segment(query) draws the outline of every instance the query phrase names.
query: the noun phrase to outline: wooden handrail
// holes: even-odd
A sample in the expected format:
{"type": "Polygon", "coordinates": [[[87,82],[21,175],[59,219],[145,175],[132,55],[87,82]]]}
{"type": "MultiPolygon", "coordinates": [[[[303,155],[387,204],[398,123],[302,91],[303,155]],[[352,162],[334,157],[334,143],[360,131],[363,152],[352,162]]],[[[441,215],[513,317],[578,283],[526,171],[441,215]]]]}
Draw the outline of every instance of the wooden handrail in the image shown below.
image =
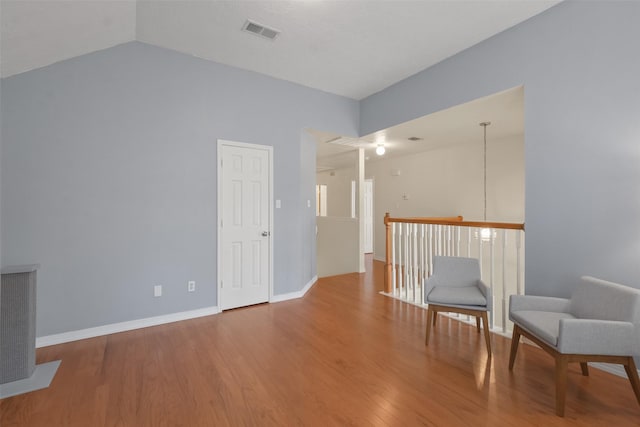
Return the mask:
{"type": "Polygon", "coordinates": [[[404,218],[391,218],[388,213],[386,213],[384,219],[385,226],[391,223],[409,223],[426,224],[451,225],[465,227],[490,228],[503,229],[525,230],[525,223],[519,223],[488,222],[476,221],[464,221],[462,216],[452,217],[428,217],[420,218],[416,217],[404,218]]]}
{"type": "Polygon", "coordinates": [[[435,223],[432,221],[445,221],[454,222],[458,223],[463,221],[463,216],[449,217],[415,217],[393,218],[389,217],[387,212],[385,218],[385,220],[388,218],[390,222],[403,222],[420,223],[424,223],[426,224],[431,223],[435,223]]]}
{"type": "Polygon", "coordinates": [[[386,293],[392,292],[392,281],[393,269],[391,257],[392,246],[391,248],[392,237],[391,224],[396,223],[434,224],[439,225],[449,225],[463,227],[490,228],[495,229],[503,229],[524,230],[524,223],[483,222],[481,221],[464,221],[462,216],[452,217],[426,217],[420,218],[416,217],[404,218],[394,218],[390,217],[389,213],[386,213],[384,219],[386,235],[386,244],[384,284],[386,293]]]}

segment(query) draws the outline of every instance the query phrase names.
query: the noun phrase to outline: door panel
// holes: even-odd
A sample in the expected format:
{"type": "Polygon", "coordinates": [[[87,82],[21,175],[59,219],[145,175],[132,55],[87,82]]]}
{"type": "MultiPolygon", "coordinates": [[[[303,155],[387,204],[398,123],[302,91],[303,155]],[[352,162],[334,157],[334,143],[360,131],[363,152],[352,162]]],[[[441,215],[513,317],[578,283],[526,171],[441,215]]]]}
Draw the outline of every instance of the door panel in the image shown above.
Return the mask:
{"type": "Polygon", "coordinates": [[[221,265],[219,266],[221,282],[219,304],[222,310],[269,301],[270,270],[270,178],[270,152],[266,149],[223,144],[221,148],[221,181],[219,199],[221,203],[220,254],[221,265]]]}

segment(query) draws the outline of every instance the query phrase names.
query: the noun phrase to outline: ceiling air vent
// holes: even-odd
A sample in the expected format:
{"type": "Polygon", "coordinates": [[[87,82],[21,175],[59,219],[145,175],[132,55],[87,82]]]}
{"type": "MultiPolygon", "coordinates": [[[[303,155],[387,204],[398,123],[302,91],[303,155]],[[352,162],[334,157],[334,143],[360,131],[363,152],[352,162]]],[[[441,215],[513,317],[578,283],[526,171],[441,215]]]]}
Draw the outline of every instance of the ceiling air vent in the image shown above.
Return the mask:
{"type": "Polygon", "coordinates": [[[247,32],[270,40],[274,40],[280,33],[280,31],[272,28],[267,27],[263,25],[250,20],[247,20],[243,26],[242,30],[247,32]]]}
{"type": "Polygon", "coordinates": [[[409,141],[415,141],[413,142],[422,140],[424,139],[419,137],[413,136],[408,138],[409,141]]]}
{"type": "Polygon", "coordinates": [[[339,136],[326,141],[326,143],[336,145],[352,147],[365,147],[367,143],[354,138],[344,137],[339,136]]]}

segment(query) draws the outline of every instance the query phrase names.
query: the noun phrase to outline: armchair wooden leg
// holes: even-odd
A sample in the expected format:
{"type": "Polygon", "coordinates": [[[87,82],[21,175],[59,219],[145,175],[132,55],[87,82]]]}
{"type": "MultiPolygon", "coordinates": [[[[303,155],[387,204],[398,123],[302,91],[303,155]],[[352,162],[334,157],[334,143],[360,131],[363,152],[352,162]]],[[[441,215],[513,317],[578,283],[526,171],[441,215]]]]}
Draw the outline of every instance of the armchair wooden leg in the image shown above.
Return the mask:
{"type": "Polygon", "coordinates": [[[437,316],[437,312],[435,312],[430,306],[428,307],[427,318],[426,331],[425,346],[428,346],[430,335],[430,334],[432,323],[435,319],[435,316],[437,316]]]}
{"type": "Polygon", "coordinates": [[[567,372],[568,360],[567,356],[559,353],[556,357],[556,374],[555,372],[556,380],[556,414],[561,417],[564,417],[565,402],[567,379],[567,372]]]}
{"type": "Polygon", "coordinates": [[[519,326],[514,325],[512,336],[511,348],[510,352],[509,365],[509,370],[513,369],[514,364],[521,335],[519,326]]]}
{"type": "Polygon", "coordinates": [[[640,381],[636,367],[633,357],[629,357],[627,364],[624,365],[627,375],[629,379],[637,400],[640,405],[640,381]]]}
{"type": "Polygon", "coordinates": [[[477,317],[476,315],[476,322],[477,332],[480,333],[480,317],[477,317]]]}
{"type": "Polygon", "coordinates": [[[433,321],[432,323],[435,328],[436,325],[436,321],[438,316],[438,312],[436,311],[435,311],[433,313],[433,321]]]}
{"type": "Polygon", "coordinates": [[[581,369],[582,371],[582,375],[585,376],[589,376],[588,366],[587,362],[580,362],[581,369]]]}
{"type": "Polygon", "coordinates": [[[487,312],[482,312],[482,315],[481,313],[484,329],[484,333],[488,354],[490,357],[492,353],[491,350],[491,344],[489,326],[487,312]]]}

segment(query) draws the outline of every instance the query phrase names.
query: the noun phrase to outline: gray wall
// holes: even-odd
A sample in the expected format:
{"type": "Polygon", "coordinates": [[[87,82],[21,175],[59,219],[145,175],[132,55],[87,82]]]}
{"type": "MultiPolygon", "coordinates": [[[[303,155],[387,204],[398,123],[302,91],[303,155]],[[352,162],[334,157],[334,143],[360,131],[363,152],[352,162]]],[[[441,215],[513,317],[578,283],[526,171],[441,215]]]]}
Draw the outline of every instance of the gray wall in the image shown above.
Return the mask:
{"type": "Polygon", "coordinates": [[[2,107],[1,109],[2,101],[2,79],[0,79],[0,266],[4,265],[2,262],[2,244],[1,246],[2,238],[2,199],[1,195],[2,187],[2,162],[3,132],[2,133],[3,126],[2,107]]]}
{"type": "MultiPolygon", "coordinates": [[[[2,199],[1,195],[2,185],[2,173],[1,169],[2,161],[2,145],[3,147],[2,138],[2,130],[3,126],[2,125],[3,121],[2,116],[2,109],[0,108],[0,266],[4,265],[2,262],[2,247],[1,243],[2,239],[2,205],[1,203],[2,199]]],[[[0,107],[2,102],[2,79],[0,79],[0,107]]],[[[2,2],[0,2],[0,17],[2,13],[2,2]]],[[[0,33],[0,47],[2,38],[1,31],[0,33]]],[[[1,54],[0,59],[1,61],[1,54]]]]}
{"type": "Polygon", "coordinates": [[[216,305],[216,142],[218,138],[274,146],[274,199],[282,199],[282,208],[274,210],[274,288],[276,295],[300,290],[315,274],[309,252],[309,225],[315,218],[314,208],[306,208],[306,199],[311,198],[315,156],[302,130],[310,127],[353,136],[357,134],[359,109],[356,101],[140,43],[133,42],[4,79],[2,102],[4,152],[2,159],[2,264],[41,263],[38,275],[38,336],[216,305]],[[164,296],[154,299],[152,289],[154,284],[163,284],[164,296]],[[187,280],[197,281],[197,293],[186,293],[187,280]]]}
{"type": "Polygon", "coordinates": [[[522,84],[525,88],[526,248],[526,293],[566,296],[585,274],[640,287],[640,131],[640,2],[578,2],[566,1],[521,24],[362,101],[360,134],[365,134],[467,101],[522,84]]]}

